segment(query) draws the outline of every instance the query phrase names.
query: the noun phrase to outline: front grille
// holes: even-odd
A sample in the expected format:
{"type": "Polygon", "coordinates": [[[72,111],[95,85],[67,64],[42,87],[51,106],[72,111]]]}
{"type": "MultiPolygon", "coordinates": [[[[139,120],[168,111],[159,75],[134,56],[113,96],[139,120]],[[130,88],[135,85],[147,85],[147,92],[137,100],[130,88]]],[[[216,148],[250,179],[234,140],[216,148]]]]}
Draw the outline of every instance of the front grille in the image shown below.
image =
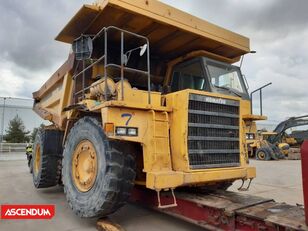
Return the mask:
{"type": "Polygon", "coordinates": [[[212,97],[194,94],[189,94],[188,127],[188,145],[189,163],[191,169],[197,169],[225,167],[239,166],[239,159],[240,155],[239,150],[239,101],[212,97]]]}

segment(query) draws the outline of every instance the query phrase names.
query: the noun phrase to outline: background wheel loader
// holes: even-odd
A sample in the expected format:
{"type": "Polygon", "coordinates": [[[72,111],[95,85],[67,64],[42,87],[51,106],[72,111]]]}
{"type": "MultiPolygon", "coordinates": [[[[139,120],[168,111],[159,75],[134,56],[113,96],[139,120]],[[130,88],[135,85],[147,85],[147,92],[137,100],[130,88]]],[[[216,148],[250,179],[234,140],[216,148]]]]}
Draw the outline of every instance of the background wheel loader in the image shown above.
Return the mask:
{"type": "Polygon", "coordinates": [[[272,132],[257,132],[256,124],[254,121],[248,128],[250,133],[246,133],[247,144],[249,151],[249,156],[254,157],[259,160],[268,160],[275,159],[273,160],[282,159],[288,157],[290,153],[299,153],[298,147],[300,146],[303,139],[297,141],[296,139],[289,135],[286,131],[291,128],[296,127],[308,125],[308,115],[303,115],[305,116],[292,117],[284,121],[280,122],[272,132]],[[249,134],[253,134],[253,139],[249,139],[249,134]]]}
{"type": "Polygon", "coordinates": [[[173,196],[176,189],[211,189],[212,187],[225,189],[237,179],[250,180],[256,176],[255,168],[250,166],[245,141],[244,119],[255,118],[250,112],[251,103],[240,68],[232,64],[239,61],[240,57],[250,52],[249,39],[202,20],[157,1],[106,0],[97,2],[92,5],[84,5],[62,30],[56,40],[72,44],[72,52],[66,61],[33,96],[35,100],[34,111],[43,118],[50,121],[53,125],[38,133],[33,148],[33,181],[36,188],[52,187],[62,181],[68,204],[79,217],[105,216],[114,212],[126,203],[134,187],[143,187],[157,192],[158,207],[163,208],[177,206],[176,197],[168,204],[160,204],[161,191],[169,190],[173,196]]]}

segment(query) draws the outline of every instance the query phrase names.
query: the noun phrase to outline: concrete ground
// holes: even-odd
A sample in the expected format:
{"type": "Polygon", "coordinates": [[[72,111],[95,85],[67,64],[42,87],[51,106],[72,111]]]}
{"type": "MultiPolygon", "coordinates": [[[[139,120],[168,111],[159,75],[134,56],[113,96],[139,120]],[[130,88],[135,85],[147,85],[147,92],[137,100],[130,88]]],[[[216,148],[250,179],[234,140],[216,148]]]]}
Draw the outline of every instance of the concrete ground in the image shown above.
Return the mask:
{"type": "MultiPolygon", "coordinates": [[[[11,231],[34,231],[38,230],[51,231],[82,231],[95,230],[96,219],[81,219],[74,215],[66,202],[62,187],[55,187],[48,189],[36,190],[32,185],[32,177],[29,173],[26,163],[25,156],[16,153],[12,155],[8,154],[3,156],[0,152],[0,204],[56,204],[56,216],[51,220],[0,220],[0,231],[10,230],[11,231]]],[[[257,167],[257,178],[253,181],[250,191],[246,193],[274,199],[277,201],[286,202],[292,204],[303,204],[302,188],[301,183],[301,172],[300,161],[289,160],[265,162],[257,161],[252,160],[251,164],[257,167]]],[[[110,217],[112,220],[122,225],[128,231],[141,231],[145,230],[150,231],[179,231],[190,230],[201,231],[202,229],[193,225],[166,215],[131,204],[129,204],[110,217]]],[[[236,191],[241,182],[237,182],[230,189],[236,191]]]]}
{"type": "MultiPolygon", "coordinates": [[[[302,178],[301,173],[301,160],[290,160],[268,161],[263,161],[251,160],[251,165],[256,167],[257,171],[257,177],[252,181],[251,186],[248,192],[242,192],[252,195],[264,197],[273,199],[278,202],[285,202],[294,205],[299,204],[303,204],[302,178]]],[[[234,185],[228,189],[232,191],[237,191],[237,189],[240,185],[242,183],[238,181],[233,184],[234,185]]]]}

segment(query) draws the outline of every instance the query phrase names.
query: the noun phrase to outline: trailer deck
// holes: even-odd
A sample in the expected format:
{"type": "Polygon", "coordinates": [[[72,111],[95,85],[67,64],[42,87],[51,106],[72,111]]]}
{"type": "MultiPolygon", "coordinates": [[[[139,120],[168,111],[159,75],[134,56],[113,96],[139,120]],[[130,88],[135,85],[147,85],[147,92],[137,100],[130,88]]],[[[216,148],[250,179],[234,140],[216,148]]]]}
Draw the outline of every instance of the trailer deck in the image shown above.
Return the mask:
{"type": "MultiPolygon", "coordinates": [[[[226,230],[230,231],[234,230],[253,231],[269,231],[286,230],[284,231],[297,230],[304,231],[308,230],[307,222],[305,219],[305,211],[302,205],[295,206],[284,203],[275,202],[274,200],[251,195],[244,194],[239,192],[232,192],[219,190],[206,193],[197,193],[175,192],[177,206],[163,208],[165,209],[158,208],[157,195],[152,191],[135,187],[132,195],[132,201],[170,215],[174,216],[210,230],[226,230]]],[[[303,145],[301,150],[302,162],[303,187],[306,212],[307,208],[308,183],[307,185],[308,173],[305,168],[308,164],[308,140],[303,145]]],[[[174,200],[173,196],[168,192],[163,192],[160,196],[160,204],[165,205],[172,204],[174,200]]]]}
{"type": "MultiPolygon", "coordinates": [[[[276,202],[274,200],[240,193],[219,190],[206,193],[195,193],[175,192],[177,204],[177,206],[163,209],[159,209],[157,205],[157,199],[156,194],[149,190],[145,190],[141,188],[135,188],[133,194],[132,201],[170,215],[174,216],[210,230],[260,230],[308,230],[307,226],[305,225],[304,210],[302,206],[294,206],[276,202]]],[[[161,204],[171,204],[173,200],[172,196],[168,191],[161,194],[161,204]]]]}

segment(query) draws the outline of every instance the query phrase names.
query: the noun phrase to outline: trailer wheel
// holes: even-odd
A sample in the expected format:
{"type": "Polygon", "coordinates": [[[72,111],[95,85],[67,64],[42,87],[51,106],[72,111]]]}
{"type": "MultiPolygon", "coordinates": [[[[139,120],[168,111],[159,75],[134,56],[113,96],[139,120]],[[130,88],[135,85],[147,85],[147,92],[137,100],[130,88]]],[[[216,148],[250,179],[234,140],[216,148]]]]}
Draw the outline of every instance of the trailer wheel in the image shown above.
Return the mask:
{"type": "Polygon", "coordinates": [[[134,184],[135,176],[135,163],[134,159],[130,153],[130,144],[124,142],[108,140],[104,133],[101,125],[96,119],[89,117],[84,117],[75,123],[68,136],[63,154],[62,173],[62,178],[64,186],[64,190],[68,202],[74,213],[81,217],[91,217],[106,216],[114,212],[125,204],[129,197],[134,184]]]}
{"type": "Polygon", "coordinates": [[[264,160],[266,161],[271,160],[271,155],[270,151],[266,148],[259,148],[258,150],[257,148],[256,155],[256,159],[259,160],[264,160]]]}
{"type": "Polygon", "coordinates": [[[35,188],[44,188],[51,187],[57,185],[61,176],[61,170],[62,148],[62,141],[63,133],[58,130],[41,130],[37,133],[33,147],[33,151],[32,158],[30,164],[30,172],[32,168],[33,181],[35,188]]]}

